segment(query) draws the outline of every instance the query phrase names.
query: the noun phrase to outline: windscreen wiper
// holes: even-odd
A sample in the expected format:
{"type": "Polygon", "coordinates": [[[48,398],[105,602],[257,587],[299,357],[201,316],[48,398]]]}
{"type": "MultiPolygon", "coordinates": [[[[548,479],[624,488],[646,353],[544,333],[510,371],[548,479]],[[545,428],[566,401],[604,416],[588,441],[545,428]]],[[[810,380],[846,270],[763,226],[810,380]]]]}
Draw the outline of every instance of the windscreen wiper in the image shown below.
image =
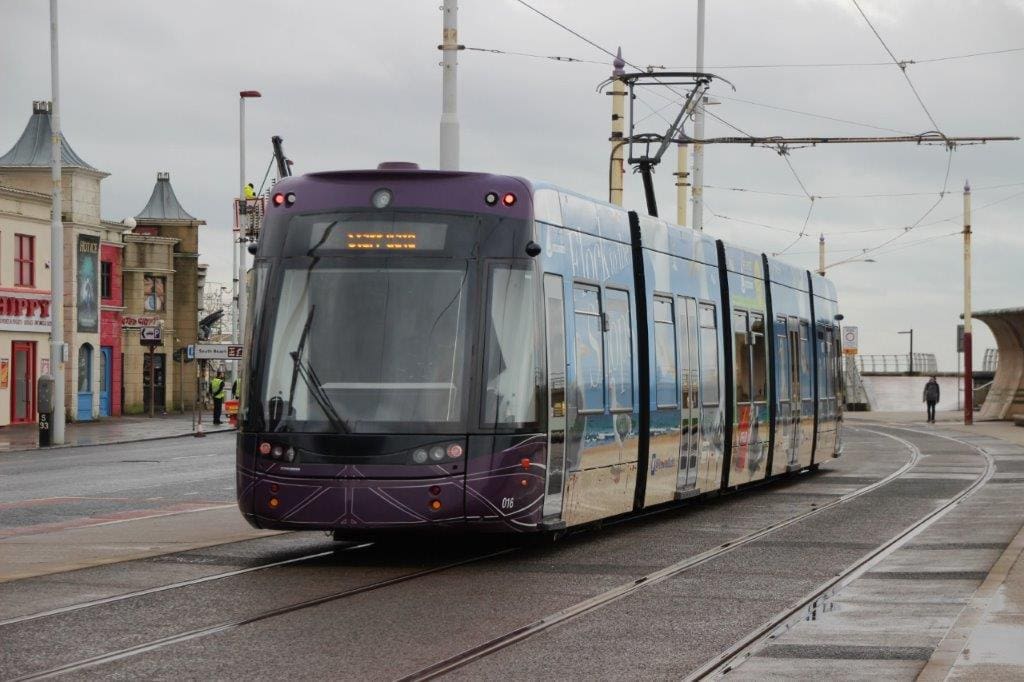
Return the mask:
{"type": "Polygon", "coordinates": [[[309,335],[315,312],[316,306],[312,305],[305,321],[296,350],[290,353],[293,363],[293,370],[290,382],[288,403],[289,417],[295,417],[294,402],[297,380],[300,376],[309,389],[311,394],[326,416],[334,429],[350,434],[351,430],[347,423],[340,417],[323,388],[321,383],[310,365],[302,360],[302,355],[309,335]]]}
{"type": "Polygon", "coordinates": [[[347,433],[351,433],[351,429],[345,420],[340,417],[323,388],[321,383],[309,363],[303,361],[297,351],[291,354],[295,364],[295,369],[309,389],[312,396],[326,416],[333,429],[347,433]]]}

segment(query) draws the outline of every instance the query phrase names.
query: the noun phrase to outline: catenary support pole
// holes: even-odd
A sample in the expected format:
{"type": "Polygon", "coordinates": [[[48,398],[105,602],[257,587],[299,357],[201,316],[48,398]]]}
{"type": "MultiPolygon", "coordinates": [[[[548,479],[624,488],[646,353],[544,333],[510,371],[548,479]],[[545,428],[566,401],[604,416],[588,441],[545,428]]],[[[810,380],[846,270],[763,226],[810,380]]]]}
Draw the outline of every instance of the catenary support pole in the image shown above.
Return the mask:
{"type": "MultiPolygon", "coordinates": [[[[239,215],[239,232],[236,244],[238,263],[236,276],[238,280],[237,291],[237,313],[233,333],[233,341],[237,344],[241,343],[244,336],[244,327],[246,318],[247,294],[247,285],[246,281],[247,263],[246,237],[245,224],[248,219],[248,214],[239,215]]],[[[261,98],[261,92],[254,90],[248,90],[239,92],[240,100],[240,123],[239,127],[240,143],[239,207],[249,208],[246,201],[245,154],[245,101],[250,98],[261,98]]],[[[232,382],[237,378],[236,369],[232,368],[231,376],[232,382]]]]}
{"type": "Polygon", "coordinates": [[[623,142],[624,132],[626,87],[621,78],[624,74],[625,62],[622,58],[620,47],[613,62],[611,98],[612,102],[611,129],[610,141],[612,152],[612,166],[610,174],[609,202],[622,207],[623,201],[624,161],[624,146],[623,142]]]}
{"type": "Polygon", "coordinates": [[[971,291],[971,199],[969,182],[965,182],[963,198],[964,206],[964,227],[963,231],[964,245],[964,339],[963,343],[964,351],[964,425],[973,425],[973,365],[971,291]]]}
{"type": "Polygon", "coordinates": [[[63,328],[64,324],[64,240],[62,220],[62,163],[59,97],[58,0],[50,0],[51,66],[51,162],[52,196],[50,273],[51,277],[51,301],[50,372],[54,379],[53,388],[52,445],[61,445],[65,443],[66,404],[65,399],[65,366],[63,358],[64,340],[63,328]]]}
{"type": "MultiPolygon", "coordinates": [[[[704,160],[704,145],[700,143],[694,143],[693,170],[691,193],[693,204],[693,229],[703,231],[703,182],[704,160]]],[[[698,0],[697,9],[697,27],[696,58],[695,71],[704,72],[704,38],[705,16],[705,0],[698,0]]],[[[704,107],[706,103],[706,97],[702,96],[696,104],[694,124],[694,137],[699,140],[704,139],[705,135],[705,118],[704,107]]]]}
{"type": "Polygon", "coordinates": [[[440,161],[439,166],[441,170],[459,170],[459,124],[457,112],[457,53],[460,48],[458,43],[457,16],[458,9],[457,0],[444,0],[442,8],[443,15],[442,54],[443,77],[442,82],[442,114],[440,124],[440,161]]]}

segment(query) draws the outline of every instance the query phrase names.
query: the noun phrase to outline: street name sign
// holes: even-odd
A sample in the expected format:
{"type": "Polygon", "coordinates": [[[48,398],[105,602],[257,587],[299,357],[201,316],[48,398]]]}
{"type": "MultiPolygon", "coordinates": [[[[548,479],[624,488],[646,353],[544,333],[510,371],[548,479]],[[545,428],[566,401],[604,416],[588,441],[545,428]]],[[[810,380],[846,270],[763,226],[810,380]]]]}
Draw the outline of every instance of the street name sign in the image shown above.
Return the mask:
{"type": "Polygon", "coordinates": [[[237,360],[242,358],[243,346],[235,344],[195,344],[194,358],[198,360],[237,360]]]}

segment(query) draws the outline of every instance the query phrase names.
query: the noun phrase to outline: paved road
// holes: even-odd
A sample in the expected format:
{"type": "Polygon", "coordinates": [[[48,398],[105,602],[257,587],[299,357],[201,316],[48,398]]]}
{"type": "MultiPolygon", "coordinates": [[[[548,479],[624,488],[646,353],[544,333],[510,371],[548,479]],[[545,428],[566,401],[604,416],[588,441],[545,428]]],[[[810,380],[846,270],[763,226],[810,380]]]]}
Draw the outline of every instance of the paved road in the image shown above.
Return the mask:
{"type": "MultiPolygon", "coordinates": [[[[999,441],[953,440],[933,430],[864,426],[848,430],[847,456],[791,481],[576,535],[553,545],[517,545],[502,539],[403,541],[364,546],[336,545],[321,534],[284,534],[174,552],[151,552],[148,558],[0,583],[0,679],[59,669],[71,679],[171,679],[299,676],[317,679],[396,679],[468,650],[770,524],[819,508],[901,469],[919,448],[915,466],[885,486],[799,521],[666,580],[645,587],[455,670],[448,677],[464,679],[679,679],[972,484],[994,462],[996,474],[980,492],[868,573],[730,675],[740,678],[873,676],[910,680],[921,670],[1024,517],[1024,448],[999,441]]],[[[163,442],[154,447],[93,449],[60,453],[61,460],[0,461],[0,492],[14,498],[0,519],[1,532],[29,531],[0,541],[0,548],[68,533],[40,527],[35,510],[55,524],[81,523],[88,504],[124,505],[102,513],[114,515],[173,511],[186,491],[206,504],[231,505],[231,438],[163,442]],[[44,495],[86,499],[39,503],[44,495]]],[[[209,512],[169,514],[155,534],[175,535],[209,525],[214,537],[239,516],[227,507],[220,521],[209,512]]],[[[148,520],[128,520],[111,528],[153,531],[148,520]]]]}
{"type": "Polygon", "coordinates": [[[0,455],[0,540],[4,539],[178,511],[186,511],[233,503],[234,499],[234,433],[218,433],[202,438],[179,438],[141,443],[71,448],[46,451],[33,451],[0,455]]]}

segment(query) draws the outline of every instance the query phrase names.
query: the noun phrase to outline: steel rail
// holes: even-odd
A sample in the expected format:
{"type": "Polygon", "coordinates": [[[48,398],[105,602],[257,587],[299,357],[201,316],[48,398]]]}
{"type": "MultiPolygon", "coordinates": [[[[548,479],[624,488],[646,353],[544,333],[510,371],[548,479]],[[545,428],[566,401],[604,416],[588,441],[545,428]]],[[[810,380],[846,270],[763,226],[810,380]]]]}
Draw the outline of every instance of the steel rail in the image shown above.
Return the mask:
{"type": "Polygon", "coordinates": [[[195,585],[277,567],[299,563],[331,555],[338,552],[355,550],[368,547],[374,544],[368,542],[359,544],[301,556],[251,567],[213,574],[201,577],[110,596],[26,615],[0,620],[0,627],[16,624],[93,607],[117,602],[166,591],[195,585]]]}
{"type": "MultiPolygon", "coordinates": [[[[708,679],[720,679],[748,659],[770,640],[788,630],[801,620],[808,609],[814,609],[822,599],[830,600],[851,583],[917,536],[985,485],[995,472],[995,462],[992,456],[977,446],[963,440],[942,434],[894,426],[890,428],[943,438],[963,444],[975,450],[985,458],[986,466],[981,475],[969,486],[941,506],[907,528],[884,544],[865,555],[837,576],[823,584],[737,642],[727,650],[684,678],[687,682],[708,679]]],[[[881,434],[915,447],[907,441],[897,436],[876,431],[881,434]]]]}
{"type": "MultiPolygon", "coordinates": [[[[917,464],[921,456],[920,450],[908,442],[904,441],[910,452],[910,458],[903,466],[880,480],[842,496],[833,501],[808,511],[769,525],[733,540],[606,591],[442,660],[398,679],[398,682],[417,682],[434,679],[561,624],[619,600],[644,588],[662,582],[731,552],[736,549],[811,517],[851,501],[890,483],[907,472],[917,464]]],[[[882,433],[867,429],[863,429],[872,433],[882,433]]]]}
{"type": "Polygon", "coordinates": [[[298,603],[272,609],[255,614],[168,636],[137,645],[98,655],[45,670],[11,678],[9,682],[49,679],[61,675],[84,670],[177,644],[224,632],[268,619],[409,581],[418,578],[513,552],[516,548],[507,548],[497,551],[449,563],[306,600],[298,603]]]}

